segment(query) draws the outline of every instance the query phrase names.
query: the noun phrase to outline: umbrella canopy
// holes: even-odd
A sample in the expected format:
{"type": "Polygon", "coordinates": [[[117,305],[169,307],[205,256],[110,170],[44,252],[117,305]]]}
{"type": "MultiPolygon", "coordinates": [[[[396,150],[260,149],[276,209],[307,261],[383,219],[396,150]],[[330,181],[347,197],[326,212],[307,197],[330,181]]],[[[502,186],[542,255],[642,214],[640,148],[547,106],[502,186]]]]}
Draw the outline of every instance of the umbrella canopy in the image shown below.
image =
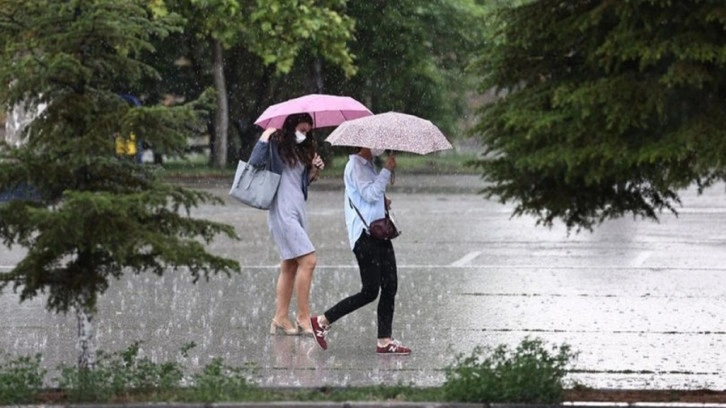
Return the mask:
{"type": "Polygon", "coordinates": [[[372,115],[371,111],[364,105],[351,97],[320,94],[310,94],[273,105],[267,108],[254,123],[263,128],[281,128],[286,117],[291,114],[300,113],[309,113],[313,118],[313,127],[317,128],[333,126],[337,126],[345,121],[372,115]]]}
{"type": "Polygon", "coordinates": [[[326,141],[332,145],[353,146],[375,149],[385,149],[423,154],[452,148],[452,146],[437,126],[428,120],[412,115],[395,112],[387,112],[344,122],[327,137],[326,141]]]}

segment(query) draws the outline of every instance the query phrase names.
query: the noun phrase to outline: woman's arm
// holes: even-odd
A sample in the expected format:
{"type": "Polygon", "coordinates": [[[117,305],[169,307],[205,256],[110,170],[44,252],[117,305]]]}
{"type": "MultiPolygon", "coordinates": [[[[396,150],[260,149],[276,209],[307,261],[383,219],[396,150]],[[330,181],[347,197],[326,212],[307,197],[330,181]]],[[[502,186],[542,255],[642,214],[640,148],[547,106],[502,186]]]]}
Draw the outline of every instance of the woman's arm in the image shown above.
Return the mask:
{"type": "Polygon", "coordinates": [[[383,168],[377,176],[374,172],[367,168],[362,167],[356,162],[355,166],[352,170],[352,180],[355,188],[360,194],[363,200],[367,202],[372,203],[379,201],[385,196],[386,187],[390,179],[391,173],[389,169],[383,168]]]}
{"type": "Polygon", "coordinates": [[[264,167],[269,159],[269,154],[268,150],[269,139],[272,133],[273,133],[277,130],[273,128],[270,128],[265,130],[253,148],[248,163],[255,167],[264,167]]]}

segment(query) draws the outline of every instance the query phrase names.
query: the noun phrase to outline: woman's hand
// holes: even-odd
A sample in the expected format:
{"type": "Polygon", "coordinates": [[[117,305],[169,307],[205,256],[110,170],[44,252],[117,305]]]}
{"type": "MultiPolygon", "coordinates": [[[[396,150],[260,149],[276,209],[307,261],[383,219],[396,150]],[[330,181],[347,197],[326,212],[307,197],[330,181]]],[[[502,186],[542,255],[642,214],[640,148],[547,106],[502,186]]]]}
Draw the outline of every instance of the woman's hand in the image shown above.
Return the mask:
{"type": "Polygon", "coordinates": [[[386,162],[383,167],[387,169],[392,172],[394,171],[397,165],[395,155],[391,154],[389,154],[387,158],[386,162]]]}
{"type": "Polygon", "coordinates": [[[265,142],[269,141],[270,136],[278,129],[274,128],[267,128],[262,134],[260,138],[261,141],[265,141],[265,142]]]}
{"type": "Polygon", "coordinates": [[[312,165],[319,171],[321,171],[324,169],[325,165],[321,157],[316,153],[312,161],[312,165]]]}
{"type": "Polygon", "coordinates": [[[311,182],[317,180],[319,173],[323,170],[324,166],[324,162],[323,161],[317,153],[316,152],[312,161],[312,167],[310,171],[309,172],[309,181],[311,182]]]}

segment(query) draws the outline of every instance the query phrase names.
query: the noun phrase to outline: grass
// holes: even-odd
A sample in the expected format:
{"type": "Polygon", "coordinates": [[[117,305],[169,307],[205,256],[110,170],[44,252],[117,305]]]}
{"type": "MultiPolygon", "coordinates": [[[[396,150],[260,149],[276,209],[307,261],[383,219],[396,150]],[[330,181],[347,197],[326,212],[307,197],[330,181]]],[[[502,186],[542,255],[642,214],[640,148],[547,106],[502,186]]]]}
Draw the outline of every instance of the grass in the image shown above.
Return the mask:
{"type": "MultiPolygon", "coordinates": [[[[298,389],[286,388],[264,388],[247,386],[235,388],[230,388],[224,391],[219,387],[210,387],[204,388],[190,387],[175,389],[168,389],[151,392],[128,393],[106,402],[119,403],[160,402],[205,402],[209,403],[221,401],[236,402],[280,402],[293,401],[304,402],[319,401],[334,402],[357,401],[386,401],[427,402],[445,402],[442,391],[440,387],[423,388],[416,388],[412,386],[399,385],[397,386],[337,387],[303,388],[298,389]]],[[[67,398],[62,398],[62,394],[57,394],[46,399],[40,398],[45,403],[61,403],[68,402],[67,398]]],[[[88,400],[84,402],[98,402],[88,400]]]]}
{"type": "MultiPolygon", "coordinates": [[[[475,158],[475,154],[459,154],[446,152],[423,155],[401,153],[397,154],[397,174],[476,174],[476,170],[466,166],[466,162],[475,158]]],[[[223,169],[214,168],[208,165],[206,157],[199,155],[193,155],[184,160],[176,159],[166,161],[160,169],[162,177],[173,178],[204,177],[233,177],[236,166],[231,165],[223,169]]],[[[342,177],[343,171],[348,157],[340,154],[326,160],[326,167],[321,176],[327,178],[331,177],[338,178],[342,177]]]]}

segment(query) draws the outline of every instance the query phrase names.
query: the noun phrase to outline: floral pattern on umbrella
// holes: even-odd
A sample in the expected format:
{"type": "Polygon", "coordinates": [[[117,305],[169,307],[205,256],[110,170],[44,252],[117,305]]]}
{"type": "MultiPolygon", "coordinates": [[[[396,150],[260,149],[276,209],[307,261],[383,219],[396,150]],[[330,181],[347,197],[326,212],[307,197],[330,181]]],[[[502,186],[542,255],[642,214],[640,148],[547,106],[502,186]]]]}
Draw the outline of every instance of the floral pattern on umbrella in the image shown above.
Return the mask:
{"type": "Polygon", "coordinates": [[[415,153],[423,155],[437,151],[452,149],[452,146],[438,127],[428,120],[412,115],[396,112],[387,112],[344,122],[327,137],[326,141],[333,145],[363,147],[374,149],[383,149],[415,153]]]}

